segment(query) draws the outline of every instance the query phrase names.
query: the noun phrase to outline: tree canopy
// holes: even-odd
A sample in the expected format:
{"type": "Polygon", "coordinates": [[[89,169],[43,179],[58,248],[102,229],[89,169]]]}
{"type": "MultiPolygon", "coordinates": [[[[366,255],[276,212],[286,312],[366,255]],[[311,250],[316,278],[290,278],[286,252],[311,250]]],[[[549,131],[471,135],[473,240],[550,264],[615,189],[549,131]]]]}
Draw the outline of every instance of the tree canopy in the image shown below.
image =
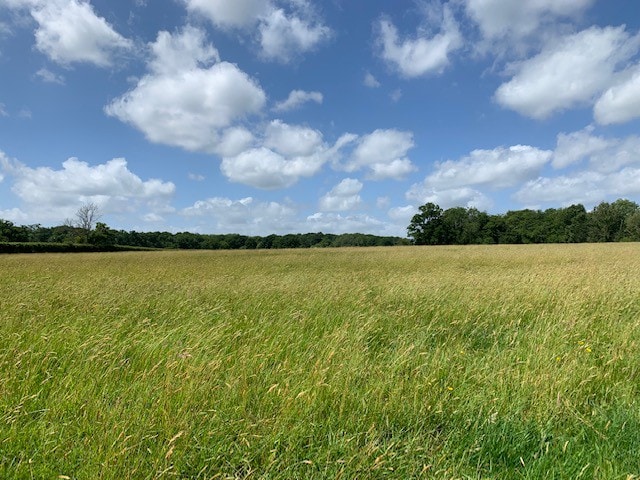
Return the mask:
{"type": "Polygon", "coordinates": [[[419,213],[414,215],[406,231],[414,244],[429,245],[561,243],[635,241],[640,241],[640,208],[637,203],[624,199],[618,199],[612,203],[602,202],[589,212],[580,204],[558,209],[536,210],[529,209],[510,211],[502,215],[491,215],[473,208],[456,207],[444,210],[434,203],[427,203],[419,208],[419,213]]]}

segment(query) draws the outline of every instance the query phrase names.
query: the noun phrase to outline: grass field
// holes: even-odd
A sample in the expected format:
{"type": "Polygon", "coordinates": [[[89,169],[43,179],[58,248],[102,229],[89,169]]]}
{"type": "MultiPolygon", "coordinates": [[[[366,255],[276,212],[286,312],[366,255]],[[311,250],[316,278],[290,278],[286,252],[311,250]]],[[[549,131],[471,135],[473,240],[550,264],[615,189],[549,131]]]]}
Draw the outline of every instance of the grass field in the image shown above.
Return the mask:
{"type": "Polygon", "coordinates": [[[640,243],[564,246],[409,247],[374,249],[206,252],[145,252],[0,256],[0,479],[306,478],[558,478],[640,479],[640,243]]]}

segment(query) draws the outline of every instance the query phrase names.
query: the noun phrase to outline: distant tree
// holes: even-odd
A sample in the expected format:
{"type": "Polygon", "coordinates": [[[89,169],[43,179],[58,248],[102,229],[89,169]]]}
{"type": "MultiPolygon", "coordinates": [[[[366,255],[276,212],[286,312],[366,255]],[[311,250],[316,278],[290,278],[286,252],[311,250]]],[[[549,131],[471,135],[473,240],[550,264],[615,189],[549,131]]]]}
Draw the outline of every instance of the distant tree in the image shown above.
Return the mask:
{"type": "Polygon", "coordinates": [[[624,199],[619,199],[612,203],[602,202],[593,209],[589,214],[589,241],[594,242],[613,242],[622,240],[625,234],[627,218],[631,216],[638,211],[639,207],[637,203],[624,199]]]}
{"type": "Polygon", "coordinates": [[[88,243],[95,245],[104,246],[108,246],[116,244],[116,232],[110,229],[106,224],[101,222],[97,222],[94,230],[89,233],[88,238],[88,243]]]}
{"type": "Polygon", "coordinates": [[[413,216],[410,224],[407,229],[408,236],[412,239],[413,243],[420,245],[434,245],[444,243],[442,227],[442,219],[443,211],[441,207],[433,203],[429,202],[419,207],[419,213],[413,216]]]}
{"type": "Polygon", "coordinates": [[[88,241],[91,232],[97,222],[102,216],[98,205],[92,202],[89,202],[82,205],[75,213],[75,222],[74,226],[81,229],[84,233],[85,239],[83,240],[88,241]]]}

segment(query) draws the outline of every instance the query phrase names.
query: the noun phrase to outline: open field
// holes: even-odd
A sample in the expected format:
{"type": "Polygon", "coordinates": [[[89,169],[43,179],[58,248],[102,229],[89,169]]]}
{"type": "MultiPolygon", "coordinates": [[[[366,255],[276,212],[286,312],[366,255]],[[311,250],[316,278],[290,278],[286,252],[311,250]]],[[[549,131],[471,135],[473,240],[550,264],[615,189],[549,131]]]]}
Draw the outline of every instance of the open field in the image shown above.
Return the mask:
{"type": "Polygon", "coordinates": [[[158,478],[573,478],[640,479],[640,244],[601,244],[597,245],[563,245],[210,252],[145,252],[0,256],[0,478],[97,479],[158,478]]]}

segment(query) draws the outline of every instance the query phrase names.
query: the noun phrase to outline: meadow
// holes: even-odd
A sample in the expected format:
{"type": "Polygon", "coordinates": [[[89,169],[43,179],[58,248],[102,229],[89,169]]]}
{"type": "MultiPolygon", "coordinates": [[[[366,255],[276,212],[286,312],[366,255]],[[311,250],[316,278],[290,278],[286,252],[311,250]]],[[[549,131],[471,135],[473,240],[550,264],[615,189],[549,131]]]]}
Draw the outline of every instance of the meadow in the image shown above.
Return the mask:
{"type": "Polygon", "coordinates": [[[640,244],[622,244],[314,249],[271,251],[183,251],[10,255],[0,257],[0,479],[168,479],[259,478],[270,479],[373,478],[526,479],[559,478],[640,479],[640,244]]]}

